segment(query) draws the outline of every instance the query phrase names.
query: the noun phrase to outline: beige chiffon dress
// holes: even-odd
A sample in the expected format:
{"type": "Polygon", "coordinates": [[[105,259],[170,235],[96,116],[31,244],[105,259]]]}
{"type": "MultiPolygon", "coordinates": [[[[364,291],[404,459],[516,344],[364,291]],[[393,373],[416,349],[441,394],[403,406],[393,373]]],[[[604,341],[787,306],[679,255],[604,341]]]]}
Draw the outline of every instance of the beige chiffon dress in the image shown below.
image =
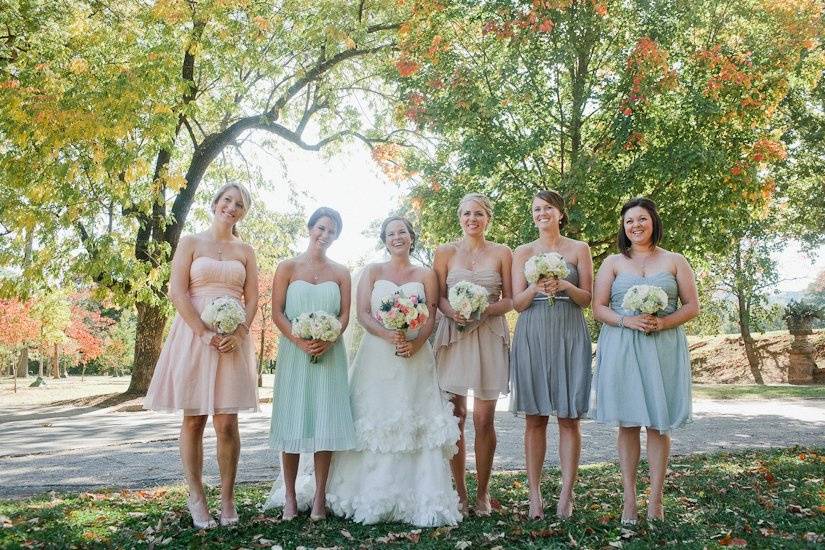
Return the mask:
{"type": "MultiPolygon", "coordinates": [[[[495,400],[509,392],[509,354],[510,340],[508,326],[504,315],[486,317],[483,321],[472,321],[461,331],[453,319],[443,316],[440,320],[434,339],[439,386],[444,391],[465,397],[470,389],[476,398],[484,400],[495,400]]],[[[454,268],[448,272],[447,281],[448,289],[459,282],[466,280],[484,287],[488,291],[490,304],[500,299],[502,286],[501,274],[495,269],[470,270],[462,268],[454,268]]]]}
{"type": "MultiPolygon", "coordinates": [[[[164,412],[182,411],[185,416],[223,414],[258,410],[257,387],[257,371],[252,340],[248,334],[242,340],[237,350],[223,354],[207,343],[211,333],[200,339],[180,316],[176,315],[158,360],[144,403],[144,408],[164,412]]],[[[237,260],[222,260],[201,256],[191,262],[189,295],[195,309],[199,314],[215,297],[230,296],[243,303],[243,288],[246,277],[245,265],[237,260]]]]}

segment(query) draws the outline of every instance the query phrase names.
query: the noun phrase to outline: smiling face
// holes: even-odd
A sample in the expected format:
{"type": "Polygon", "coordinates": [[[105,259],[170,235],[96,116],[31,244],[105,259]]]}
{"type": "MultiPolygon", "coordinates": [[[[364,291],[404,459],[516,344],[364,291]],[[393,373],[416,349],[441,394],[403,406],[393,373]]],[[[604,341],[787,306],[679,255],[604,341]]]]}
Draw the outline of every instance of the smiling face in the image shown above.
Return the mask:
{"type": "Polygon", "coordinates": [[[653,245],[654,222],[651,213],[646,209],[640,206],[636,206],[627,210],[623,217],[623,225],[624,231],[631,244],[645,246],[653,245]]]}
{"type": "Polygon", "coordinates": [[[383,240],[390,254],[404,256],[409,255],[413,242],[413,237],[406,223],[402,220],[393,220],[387,224],[383,236],[383,240]]]}
{"type": "Polygon", "coordinates": [[[475,200],[467,200],[461,204],[459,211],[459,219],[461,227],[465,235],[470,236],[482,236],[484,233],[490,220],[490,217],[483,205],[475,200]]]}
{"type": "Polygon", "coordinates": [[[535,225],[539,230],[549,227],[560,227],[563,217],[563,215],[557,207],[550,203],[540,198],[536,197],[533,201],[532,206],[532,218],[535,225]]]}
{"type": "Polygon", "coordinates": [[[338,230],[335,223],[330,217],[322,216],[309,228],[309,238],[311,247],[317,247],[325,251],[338,236],[338,230]]]}
{"type": "Polygon", "coordinates": [[[246,213],[243,197],[239,189],[233,187],[229,187],[213,202],[212,209],[216,221],[227,224],[231,226],[240,221],[246,213]]]}

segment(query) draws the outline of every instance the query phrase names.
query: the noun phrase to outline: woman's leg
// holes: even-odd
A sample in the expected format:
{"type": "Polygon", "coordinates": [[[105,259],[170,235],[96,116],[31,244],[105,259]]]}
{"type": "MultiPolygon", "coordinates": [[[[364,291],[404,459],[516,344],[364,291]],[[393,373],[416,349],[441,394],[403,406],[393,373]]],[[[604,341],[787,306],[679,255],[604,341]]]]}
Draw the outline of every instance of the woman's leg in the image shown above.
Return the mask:
{"type": "Polygon", "coordinates": [[[234,487],[241,445],[238,424],[237,414],[214,414],[213,419],[213,426],[215,430],[217,442],[217,455],[221,481],[221,519],[231,521],[238,517],[234,501],[234,487]]]}
{"type": "Polygon", "coordinates": [[[466,448],[465,439],[466,405],[467,400],[466,396],[451,394],[450,399],[454,408],[454,414],[457,418],[460,435],[457,444],[457,452],[450,461],[450,464],[456,488],[460,503],[459,504],[462,514],[466,515],[469,510],[465,476],[466,472],[466,448]]]}
{"type": "Polygon", "coordinates": [[[326,489],[332,454],[332,451],[320,451],[314,453],[315,482],[316,486],[311,513],[311,517],[320,519],[326,516],[326,507],[325,503],[326,489]]]}
{"type": "Polygon", "coordinates": [[[297,514],[296,480],[299,464],[300,454],[283,452],[282,455],[282,464],[285,488],[285,501],[283,511],[283,519],[293,519],[297,514]]]}
{"type": "Polygon", "coordinates": [[[640,455],[640,427],[620,427],[618,438],[618,452],[623,485],[623,503],[622,520],[636,521],[637,517],[636,488],[637,471],[640,455]]]}
{"type": "Polygon", "coordinates": [[[574,489],[579,464],[581,447],[580,419],[566,418],[558,418],[559,434],[559,453],[562,483],[562,487],[557,506],[557,516],[568,519],[572,514],[573,509],[574,489]]]}
{"type": "Polygon", "coordinates": [[[529,518],[536,519],[544,517],[543,504],[540,487],[542,470],[546,453],[546,429],[549,416],[527,415],[526,420],[524,441],[525,445],[525,454],[529,493],[529,518]]]}
{"type": "Polygon", "coordinates": [[[649,519],[664,519],[664,513],[662,500],[663,494],[663,487],[666,474],[670,450],[670,435],[651,428],[647,428],[647,448],[648,460],[650,467],[650,477],[651,489],[648,504],[648,510],[647,515],[649,519]]]}
{"type": "Polygon", "coordinates": [[[474,397],[473,421],[475,432],[475,447],[477,479],[476,514],[481,515],[488,515],[491,511],[489,495],[489,483],[496,446],[496,436],[494,423],[496,400],[482,400],[474,397]]]}
{"type": "Polygon", "coordinates": [[[203,434],[207,419],[207,415],[183,416],[179,440],[179,448],[186,481],[189,493],[189,508],[193,515],[193,520],[200,523],[208,522],[210,518],[202,481],[203,457],[203,434]]]}

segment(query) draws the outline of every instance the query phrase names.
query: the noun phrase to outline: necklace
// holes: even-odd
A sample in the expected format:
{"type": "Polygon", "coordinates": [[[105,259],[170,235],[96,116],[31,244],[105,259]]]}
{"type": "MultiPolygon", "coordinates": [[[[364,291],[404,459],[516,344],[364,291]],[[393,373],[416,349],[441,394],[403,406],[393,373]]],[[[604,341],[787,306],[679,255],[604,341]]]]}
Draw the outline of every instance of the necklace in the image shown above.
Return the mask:
{"type": "Polygon", "coordinates": [[[470,252],[468,248],[468,254],[472,270],[474,270],[478,262],[478,256],[483,252],[484,246],[483,244],[479,247],[474,252],[470,252]]]}
{"type": "Polygon", "coordinates": [[[642,259],[641,268],[641,276],[644,277],[647,275],[647,264],[650,259],[656,255],[656,250],[655,247],[643,261],[642,259]]]}

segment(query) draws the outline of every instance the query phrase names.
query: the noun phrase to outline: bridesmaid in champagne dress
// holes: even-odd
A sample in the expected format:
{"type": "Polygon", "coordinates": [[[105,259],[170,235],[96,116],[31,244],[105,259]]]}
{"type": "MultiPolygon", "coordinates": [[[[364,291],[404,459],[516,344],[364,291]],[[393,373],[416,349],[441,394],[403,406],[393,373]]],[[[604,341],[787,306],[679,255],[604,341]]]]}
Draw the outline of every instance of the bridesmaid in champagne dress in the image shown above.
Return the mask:
{"type": "Polygon", "coordinates": [[[648,461],[650,465],[650,490],[647,513],[648,520],[663,520],[662,496],[670,449],[669,432],[691,421],[691,373],[687,341],[682,325],[699,314],[698,295],[693,271],[683,256],[656,246],[663,236],[662,223],[654,203],[647,198],[636,198],[626,203],[621,211],[618,246],[621,253],[608,257],[601,266],[596,279],[593,304],[595,318],[603,324],[598,341],[595,386],[595,420],[619,427],[618,448],[624,489],[622,523],[635,524],[637,520],[636,479],[640,453],[640,427],[646,428],[648,461]],[[667,307],[656,316],[623,309],[623,299],[628,289],[641,284],[661,287],[669,297],[667,307]]]}
{"type": "Polygon", "coordinates": [[[512,255],[509,247],[485,240],[485,232],[492,217],[492,208],[488,198],[478,193],[470,193],[461,200],[458,207],[458,217],[464,236],[460,241],[439,246],[435,253],[434,264],[440,287],[439,309],[443,313],[434,338],[438,378],[441,389],[450,393],[461,436],[458,445],[458,452],[450,461],[463,515],[469,511],[465,479],[466,456],[464,430],[467,411],[467,393],[473,392],[473,422],[476,434],[475,450],[478,481],[475,510],[477,515],[490,515],[491,509],[488,487],[496,445],[494,423],[496,400],[509,391],[509,330],[504,315],[513,308],[510,278],[512,255]],[[464,318],[449,305],[448,289],[463,279],[485,287],[489,296],[489,305],[477,321],[464,318]]]}
{"type": "Polygon", "coordinates": [[[564,201],[559,193],[550,190],[537,193],[532,202],[533,220],[539,231],[539,238],[517,248],[514,253],[513,274],[514,307],[520,313],[515,330],[511,355],[512,387],[511,410],[526,414],[525,448],[529,490],[529,518],[535,519],[544,517],[540,486],[546,451],[546,431],[549,415],[556,416],[559,429],[559,454],[562,484],[556,509],[557,517],[568,518],[573,513],[574,490],[581,448],[580,418],[588,411],[591,382],[591,342],[583,311],[590,303],[593,276],[590,249],[586,243],[562,236],[560,230],[566,224],[567,216],[564,201]],[[525,265],[532,256],[549,252],[558,253],[565,258],[569,273],[565,279],[545,278],[528,285],[524,272],[525,265]],[[547,303],[549,295],[554,296],[553,306],[547,303]]]}
{"type": "Polygon", "coordinates": [[[210,528],[217,525],[209,512],[202,482],[203,446],[202,438],[208,416],[212,415],[216,433],[221,484],[220,525],[231,525],[239,521],[234,502],[234,484],[240,450],[237,412],[258,410],[256,363],[249,328],[256,313],[258,298],[257,266],[254,250],[238,238],[235,227],[248,211],[251,202],[249,192],[240,184],[230,183],[219,189],[211,204],[213,217],[210,229],[202,233],[183,237],[178,244],[172,263],[169,294],[177,312],[157,363],[144,403],[144,408],[166,412],[182,411],[183,417],[180,435],[180,452],[189,493],[188,505],[194,525],[199,528],[210,528]],[[200,319],[200,314],[213,299],[228,295],[242,303],[247,317],[232,334],[218,335],[200,319]]]}
{"type": "Polygon", "coordinates": [[[281,474],[274,484],[264,508],[283,507],[283,519],[292,520],[300,509],[311,506],[310,519],[317,520],[326,518],[326,487],[332,452],[353,449],[356,443],[355,432],[349,400],[347,373],[347,357],[342,336],[334,342],[301,339],[292,333],[292,322],[302,313],[309,313],[321,310],[336,316],[342,325],[342,334],[349,321],[351,282],[347,268],[328,259],[325,252],[340,233],[342,226],[340,214],[331,208],[321,207],[308,220],[309,242],[305,252],[278,265],[273,284],[273,319],[280,332],[270,434],[271,448],[282,452],[281,474]],[[299,465],[302,453],[312,454],[312,469],[306,463],[298,484],[299,465]],[[314,492],[298,491],[295,487],[308,488],[314,477],[314,492]],[[318,357],[317,362],[309,361],[312,356],[318,357]]]}

